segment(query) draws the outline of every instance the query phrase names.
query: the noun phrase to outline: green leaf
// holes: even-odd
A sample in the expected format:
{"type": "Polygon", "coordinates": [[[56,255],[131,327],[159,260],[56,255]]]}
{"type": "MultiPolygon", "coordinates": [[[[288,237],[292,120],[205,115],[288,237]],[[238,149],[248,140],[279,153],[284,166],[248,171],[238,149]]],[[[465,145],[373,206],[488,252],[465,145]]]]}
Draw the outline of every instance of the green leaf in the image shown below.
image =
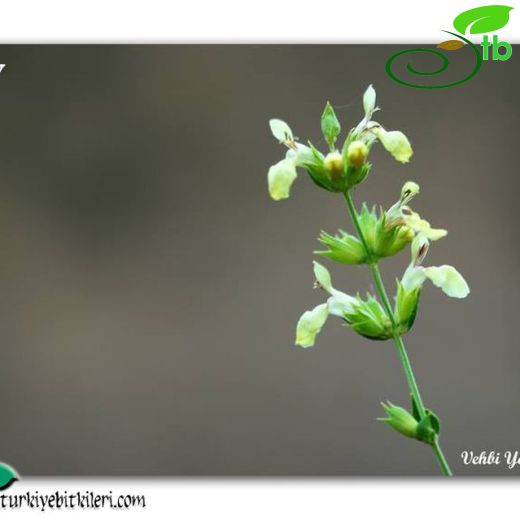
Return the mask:
{"type": "Polygon", "coordinates": [[[13,468],[8,465],[4,463],[0,463],[0,490],[4,490],[10,487],[15,481],[19,480],[19,476],[13,468]]]}
{"type": "Polygon", "coordinates": [[[426,415],[419,423],[417,430],[417,439],[428,444],[433,444],[438,435],[440,431],[440,423],[439,419],[436,414],[431,411],[432,410],[426,410],[426,415]]]}
{"type": "Polygon", "coordinates": [[[332,107],[328,101],[321,117],[321,128],[325,139],[331,148],[332,149],[341,130],[341,127],[339,122],[332,107]]]}
{"type": "Polygon", "coordinates": [[[430,419],[430,424],[434,431],[438,434],[440,433],[440,421],[438,417],[435,413],[428,409],[425,410],[427,415],[430,419]]]}
{"type": "Polygon", "coordinates": [[[453,24],[456,30],[464,35],[470,26],[470,34],[480,34],[492,32],[502,28],[509,22],[509,13],[513,8],[509,6],[501,5],[488,5],[471,9],[460,14],[455,18],[453,24]]]}

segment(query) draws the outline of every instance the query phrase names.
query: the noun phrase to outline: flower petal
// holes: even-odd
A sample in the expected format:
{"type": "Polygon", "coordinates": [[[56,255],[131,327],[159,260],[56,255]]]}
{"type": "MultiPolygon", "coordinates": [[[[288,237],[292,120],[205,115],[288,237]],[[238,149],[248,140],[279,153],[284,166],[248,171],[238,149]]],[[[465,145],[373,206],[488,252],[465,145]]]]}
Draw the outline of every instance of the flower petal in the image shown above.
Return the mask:
{"type": "Polygon", "coordinates": [[[363,97],[363,104],[365,115],[368,121],[375,109],[376,99],[376,93],[371,83],[366,90],[363,97]]]}
{"type": "Polygon", "coordinates": [[[297,176],[294,158],[286,158],[271,166],[268,172],[268,187],[270,195],[274,200],[279,200],[288,198],[292,184],[297,176]]]}
{"type": "Polygon", "coordinates": [[[328,315],[327,303],[317,305],[314,309],[304,312],[297,323],[295,344],[305,348],[314,346],[316,336],[320,331],[327,319],[328,315]]]}
{"type": "Polygon", "coordinates": [[[286,158],[292,158],[294,161],[296,166],[302,166],[306,163],[311,163],[315,161],[314,155],[310,147],[307,146],[300,143],[293,143],[293,147],[288,150],[286,154],[286,158]]]}
{"type": "Polygon", "coordinates": [[[322,265],[314,260],[313,265],[314,273],[316,280],[323,289],[329,293],[331,292],[332,288],[331,277],[329,271],[322,265]]]}
{"type": "Polygon", "coordinates": [[[421,218],[419,214],[414,212],[410,212],[406,213],[403,213],[403,219],[406,225],[411,228],[417,233],[423,234],[428,240],[433,241],[437,240],[444,237],[448,234],[447,230],[441,229],[436,229],[432,228],[429,222],[421,218]]]}
{"type": "Polygon", "coordinates": [[[341,318],[345,318],[345,315],[353,313],[355,310],[355,306],[359,303],[357,299],[338,290],[332,289],[332,296],[327,300],[328,312],[333,315],[341,318]]]}
{"type": "Polygon", "coordinates": [[[429,241],[426,236],[422,233],[418,233],[412,241],[411,247],[411,251],[412,261],[415,266],[420,265],[424,259],[428,251],[429,247],[429,241]]]}
{"type": "Polygon", "coordinates": [[[271,131],[274,137],[281,143],[291,142],[294,141],[292,130],[290,128],[287,123],[279,119],[270,119],[269,123],[271,131]]]}
{"type": "Polygon", "coordinates": [[[418,266],[414,266],[413,262],[406,270],[401,280],[401,284],[408,293],[418,287],[422,286],[426,278],[426,275],[423,267],[418,266]]]}
{"type": "Polygon", "coordinates": [[[408,163],[413,153],[411,145],[407,137],[401,131],[386,131],[383,127],[379,127],[373,130],[373,131],[384,147],[394,158],[400,162],[404,163],[408,163]]]}
{"type": "Polygon", "coordinates": [[[453,266],[447,265],[443,265],[438,267],[431,267],[423,268],[425,275],[431,280],[433,284],[442,289],[448,296],[456,298],[464,298],[469,294],[470,290],[467,283],[463,277],[453,266]]]}

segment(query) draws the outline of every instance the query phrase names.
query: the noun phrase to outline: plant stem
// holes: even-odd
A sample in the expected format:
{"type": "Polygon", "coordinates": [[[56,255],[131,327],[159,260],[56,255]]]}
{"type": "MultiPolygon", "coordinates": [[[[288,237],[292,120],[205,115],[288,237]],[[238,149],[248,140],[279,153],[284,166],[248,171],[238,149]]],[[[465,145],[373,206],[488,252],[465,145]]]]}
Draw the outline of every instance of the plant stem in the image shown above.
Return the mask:
{"type": "MultiPolygon", "coordinates": [[[[348,209],[360,240],[365,250],[367,257],[367,262],[371,270],[372,276],[378,293],[394,331],[393,338],[401,361],[409,388],[413,398],[417,406],[418,412],[421,419],[426,416],[426,412],[407,352],[401,335],[397,330],[397,324],[380,272],[376,259],[374,259],[360,225],[357,211],[349,191],[347,190],[344,194],[348,209]]],[[[444,476],[452,476],[451,470],[439,444],[437,436],[432,446],[444,476]]]]}
{"type": "Polygon", "coordinates": [[[438,438],[436,438],[432,446],[442,471],[445,476],[453,476],[452,472],[441,448],[439,444],[438,438]]]}

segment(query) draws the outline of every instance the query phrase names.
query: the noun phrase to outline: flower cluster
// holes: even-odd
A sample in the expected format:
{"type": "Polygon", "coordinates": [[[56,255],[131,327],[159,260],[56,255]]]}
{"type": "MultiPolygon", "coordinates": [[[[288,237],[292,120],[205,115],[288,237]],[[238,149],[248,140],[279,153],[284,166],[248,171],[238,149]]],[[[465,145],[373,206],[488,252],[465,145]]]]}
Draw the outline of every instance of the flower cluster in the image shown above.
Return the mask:
{"type": "MultiPolygon", "coordinates": [[[[398,330],[393,330],[391,323],[383,308],[371,294],[364,301],[359,295],[355,297],[341,292],[332,287],[330,273],[320,264],[314,261],[315,286],[324,289],[330,296],[326,304],[322,304],[303,314],[297,324],[296,344],[303,347],[313,346],[317,335],[324,324],[329,314],[339,317],[349,326],[365,337],[382,340],[391,338],[395,332],[404,333],[410,330],[413,324],[417,310],[421,290],[425,281],[429,280],[452,298],[465,298],[469,293],[469,287],[460,273],[451,265],[423,267],[422,263],[429,249],[430,241],[437,240],[447,235],[447,230],[434,228],[406,205],[419,191],[419,185],[408,181],[403,187],[400,200],[379,218],[364,208],[360,215],[361,230],[366,231],[373,227],[387,234],[393,232],[396,237],[407,237],[399,239],[399,247],[395,247],[395,239],[382,256],[389,256],[401,250],[403,241],[411,244],[411,260],[401,279],[397,283],[394,314],[398,330]],[[363,218],[364,213],[371,218],[363,218]],[[371,225],[364,224],[367,220],[371,225]]],[[[358,239],[342,231],[341,236],[335,237],[321,233],[320,242],[328,244],[329,250],[316,252],[333,260],[344,263],[364,263],[367,257],[358,239]]],[[[377,244],[388,243],[387,238],[377,240],[377,233],[366,233],[367,244],[376,243],[374,251],[378,251],[377,244]]]]}
{"type": "Polygon", "coordinates": [[[398,199],[388,210],[369,208],[364,204],[360,212],[356,210],[350,191],[366,179],[371,169],[368,157],[372,147],[378,142],[399,162],[408,163],[413,153],[409,139],[399,130],[387,130],[372,118],[378,110],[375,89],[370,84],[363,97],[364,115],[359,123],[348,131],[341,147],[337,146],[341,126],[331,105],[327,103],[321,117],[321,129],[329,150],[324,154],[310,142],[305,145],[298,142],[288,124],[279,119],[272,119],[269,125],[275,138],[288,149],[284,158],[268,170],[268,187],[271,197],[276,200],[287,199],[299,168],[305,170],[316,185],[332,193],[341,193],[344,197],[356,231],[355,235],[342,230],[333,235],[322,230],[318,240],[324,248],[314,253],[336,262],[353,265],[365,264],[370,267],[377,294],[350,295],[335,288],[328,270],[318,262],[314,262],[315,287],[327,293],[326,301],[303,313],[298,321],[296,329],[296,344],[305,348],[313,346],[318,335],[330,315],[340,318],[344,324],[360,335],[373,340],[393,340],[400,354],[412,399],[412,412],[388,402],[382,404],[387,416],[382,419],[401,434],[429,444],[433,447],[444,474],[451,475],[451,471],[438,443],[440,424],[438,417],[423,405],[402,338],[413,326],[417,313],[420,296],[424,283],[428,280],[452,298],[465,298],[469,293],[469,287],[460,273],[452,265],[428,266],[422,265],[431,243],[447,236],[447,230],[435,228],[410,207],[411,200],[420,192],[419,184],[411,181],[405,183],[398,199]],[[397,287],[393,304],[388,296],[379,271],[380,260],[397,254],[409,246],[411,259],[401,278],[397,280],[397,287]]]}
{"type": "MultiPolygon", "coordinates": [[[[366,299],[343,293],[332,287],[330,275],[325,267],[314,261],[315,284],[329,294],[327,302],[305,312],[297,323],[296,344],[305,347],[314,346],[315,338],[329,315],[337,316],[358,333],[371,339],[389,339],[396,333],[404,333],[410,329],[415,318],[420,292],[425,281],[429,280],[451,297],[464,298],[470,291],[461,274],[453,266],[422,267],[430,243],[446,236],[447,230],[434,228],[408,205],[420,190],[417,183],[410,181],[404,184],[398,201],[387,210],[378,212],[364,205],[358,216],[360,237],[340,230],[335,236],[322,231],[318,241],[327,248],[316,253],[337,262],[348,264],[374,264],[382,258],[395,255],[407,246],[411,246],[411,261],[402,278],[398,283],[394,313],[394,323],[374,296],[369,294],[366,299]]],[[[335,147],[342,128],[332,107],[328,102],[321,117],[321,129],[330,149],[327,156],[318,150],[309,141],[308,146],[297,142],[290,127],[281,119],[271,119],[270,129],[277,140],[288,148],[285,158],[270,168],[268,174],[269,194],[276,200],[287,198],[299,168],[304,169],[318,186],[332,192],[345,192],[365,179],[371,167],[367,160],[371,148],[377,140],[397,160],[404,163],[409,161],[413,153],[409,140],[400,130],[388,131],[372,118],[378,110],[375,89],[370,84],[363,97],[364,116],[358,124],[347,133],[341,152],[335,147]]]]}
{"type": "Polygon", "coordinates": [[[313,181],[322,188],[334,192],[343,192],[347,189],[360,183],[367,177],[371,165],[366,162],[369,152],[375,141],[379,141],[383,146],[396,160],[405,163],[409,161],[413,152],[409,141],[403,133],[395,130],[387,131],[380,124],[372,119],[373,114],[380,109],[376,105],[376,94],[371,84],[363,96],[364,115],[359,124],[348,133],[340,152],[336,147],[337,139],[341,131],[341,126],[331,105],[327,103],[321,118],[321,126],[324,137],[329,146],[329,151],[326,156],[318,150],[309,142],[307,146],[298,142],[288,124],[279,119],[270,119],[271,132],[277,140],[288,148],[285,158],[270,167],[268,174],[269,193],[274,200],[285,199],[289,197],[291,187],[297,176],[297,167],[307,171],[313,181]]]}

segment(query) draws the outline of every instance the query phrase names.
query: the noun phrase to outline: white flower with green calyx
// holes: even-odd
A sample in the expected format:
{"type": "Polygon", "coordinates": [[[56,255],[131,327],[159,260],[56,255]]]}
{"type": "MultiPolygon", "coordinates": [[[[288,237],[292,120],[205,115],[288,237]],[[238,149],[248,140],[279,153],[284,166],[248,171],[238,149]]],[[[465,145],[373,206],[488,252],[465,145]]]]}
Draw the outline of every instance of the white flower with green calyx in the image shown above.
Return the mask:
{"type": "Polygon", "coordinates": [[[400,199],[385,213],[386,219],[385,228],[390,229],[397,226],[406,226],[411,229],[416,235],[420,233],[425,236],[428,240],[435,241],[446,236],[448,232],[444,229],[440,229],[432,228],[429,222],[421,218],[419,214],[415,212],[407,205],[420,191],[419,185],[412,181],[408,181],[403,185],[400,199]]]}
{"type": "Polygon", "coordinates": [[[346,314],[354,312],[355,308],[359,303],[358,299],[335,289],[332,285],[330,273],[326,268],[317,262],[313,262],[316,281],[316,286],[326,291],[330,296],[326,302],[315,307],[314,309],[304,312],[297,323],[296,332],[296,345],[306,348],[311,347],[315,344],[315,338],[325,323],[330,314],[344,319],[346,314]]]}
{"type": "Polygon", "coordinates": [[[306,162],[312,159],[313,155],[311,149],[306,146],[296,142],[291,129],[284,121],[277,119],[271,119],[269,123],[272,133],[277,140],[289,148],[286,154],[286,157],[271,167],[268,172],[268,187],[271,197],[275,200],[280,200],[288,198],[290,193],[290,189],[297,176],[297,167],[301,167],[306,162]]]}
{"type": "Polygon", "coordinates": [[[388,152],[398,161],[404,163],[408,162],[413,154],[413,150],[409,141],[405,134],[400,131],[394,130],[388,131],[377,122],[372,120],[372,116],[379,108],[375,106],[376,100],[376,93],[372,85],[369,85],[363,97],[363,103],[365,115],[355,129],[355,134],[358,135],[370,145],[376,137],[388,152]]]}
{"type": "Polygon", "coordinates": [[[400,283],[405,291],[409,292],[421,287],[428,278],[435,286],[442,289],[444,293],[453,298],[465,298],[470,292],[469,286],[461,274],[451,265],[424,267],[420,265],[424,259],[429,246],[428,238],[420,232],[414,239],[412,243],[412,261],[406,270],[400,283]]]}

